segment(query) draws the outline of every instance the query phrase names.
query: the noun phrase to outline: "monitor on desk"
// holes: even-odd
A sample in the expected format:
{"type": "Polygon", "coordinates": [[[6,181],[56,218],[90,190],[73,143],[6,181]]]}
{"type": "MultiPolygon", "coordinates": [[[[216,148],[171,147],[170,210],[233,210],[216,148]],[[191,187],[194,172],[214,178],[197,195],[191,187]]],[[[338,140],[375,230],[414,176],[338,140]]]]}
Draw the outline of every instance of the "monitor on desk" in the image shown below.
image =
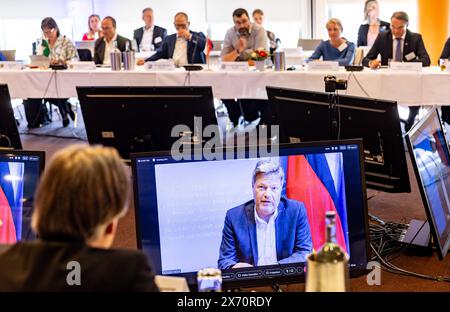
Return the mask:
{"type": "Polygon", "coordinates": [[[176,126],[184,125],[186,129],[190,129],[191,135],[200,134],[206,126],[217,126],[217,122],[213,100],[212,87],[77,87],[78,94],[85,123],[89,144],[100,144],[116,148],[124,159],[130,159],[130,153],[152,151],[171,150],[175,142],[179,141],[181,133],[173,133],[176,126]]]}
{"type": "Polygon", "coordinates": [[[343,95],[339,95],[339,102],[336,106],[339,128],[337,133],[333,134],[329,106],[329,93],[266,87],[273,119],[272,124],[280,126],[280,143],[285,143],[339,139],[363,138],[364,142],[364,156],[367,187],[391,193],[410,192],[410,185],[404,145],[396,102],[343,95]]]}
{"type": "Polygon", "coordinates": [[[22,145],[15,118],[13,109],[11,105],[11,100],[8,88],[8,86],[4,84],[0,84],[0,148],[7,148],[22,149],[22,145]]]}
{"type": "Polygon", "coordinates": [[[45,156],[45,152],[31,151],[0,150],[0,244],[12,244],[22,240],[31,240],[35,237],[31,229],[31,218],[33,210],[34,195],[39,181],[40,176],[44,168],[45,156]]]}
{"type": "Polygon", "coordinates": [[[443,259],[448,252],[450,244],[450,155],[449,148],[437,108],[434,108],[407,133],[406,139],[422,199],[425,208],[430,229],[433,236],[436,248],[440,259],[443,259]]]}
{"type": "Polygon", "coordinates": [[[218,268],[222,269],[223,287],[227,288],[300,282],[304,277],[304,257],[314,249],[318,250],[325,241],[325,212],[331,210],[336,211],[338,220],[336,233],[337,243],[350,254],[350,272],[356,275],[365,270],[368,260],[368,241],[367,210],[361,140],[350,140],[313,143],[292,144],[279,147],[279,153],[271,156],[249,147],[244,154],[239,154],[233,149],[225,150],[223,156],[214,160],[208,152],[189,160],[176,161],[169,152],[132,154],[137,238],[138,245],[148,256],[157,274],[186,277],[191,286],[196,284],[196,273],[203,268],[218,268]],[[275,164],[279,174],[285,176],[284,183],[274,190],[281,197],[277,215],[276,256],[269,261],[258,253],[259,246],[255,226],[256,206],[253,201],[256,183],[252,182],[256,167],[262,160],[275,164]],[[253,267],[235,268],[238,262],[245,262],[253,267]]]}

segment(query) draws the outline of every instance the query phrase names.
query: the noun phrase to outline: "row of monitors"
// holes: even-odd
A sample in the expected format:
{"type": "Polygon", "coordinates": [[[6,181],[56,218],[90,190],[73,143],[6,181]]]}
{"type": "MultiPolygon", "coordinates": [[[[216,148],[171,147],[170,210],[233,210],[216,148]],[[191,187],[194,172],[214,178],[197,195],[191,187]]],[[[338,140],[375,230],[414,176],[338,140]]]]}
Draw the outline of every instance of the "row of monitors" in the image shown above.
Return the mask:
{"type": "MultiPolygon", "coordinates": [[[[209,161],[210,155],[205,154],[188,160],[176,161],[170,152],[157,152],[131,155],[134,181],[137,239],[139,245],[147,254],[157,273],[167,275],[181,275],[187,277],[191,284],[195,283],[195,272],[206,267],[221,267],[224,259],[222,239],[225,217],[229,210],[252,200],[251,175],[257,162],[263,158],[271,157],[273,161],[279,162],[285,172],[286,184],[282,192],[285,198],[304,203],[311,231],[312,246],[317,250],[324,241],[323,217],[318,218],[314,215],[323,216],[326,210],[337,210],[339,222],[339,243],[350,254],[350,267],[353,274],[364,271],[369,258],[367,215],[364,172],[365,148],[360,140],[349,140],[281,145],[277,156],[272,156],[263,150],[247,151],[243,157],[234,150],[231,157],[209,161]],[[310,187],[309,192],[304,192],[304,186],[310,187]]],[[[450,184],[448,173],[450,157],[447,144],[437,110],[432,110],[430,114],[414,127],[407,136],[413,163],[440,259],[447,253],[450,241],[450,203],[448,199],[450,184]]],[[[0,203],[2,223],[14,229],[6,232],[6,226],[0,227],[0,242],[12,242],[33,237],[29,227],[34,192],[43,167],[44,153],[5,151],[0,153],[0,172],[1,184],[0,203]]],[[[223,265],[225,287],[297,281],[303,276],[303,263],[292,263],[270,266],[259,266],[254,262],[254,268],[232,270],[223,265]]]]}
{"type": "MultiPolygon", "coordinates": [[[[333,134],[328,93],[324,93],[274,88],[268,87],[269,109],[273,125],[279,125],[279,144],[327,140],[363,138],[367,187],[392,193],[410,192],[409,178],[397,106],[395,102],[347,96],[339,96],[339,101],[336,106],[339,116],[338,133],[333,134]]],[[[210,87],[77,87],[78,93],[89,143],[115,147],[124,159],[130,159],[130,154],[139,152],[169,150],[180,138],[180,131],[173,131],[177,125],[185,125],[187,130],[195,134],[206,134],[202,131],[208,126],[215,125],[219,134],[213,101],[213,93],[210,87]]],[[[0,107],[0,133],[10,133],[9,143],[3,139],[3,144],[8,143],[17,149],[22,147],[15,122],[12,116],[12,109],[4,103],[0,107]]],[[[6,86],[0,86],[0,97],[5,102],[10,99],[6,86]]],[[[224,140],[218,139],[220,145],[224,140]]]]}

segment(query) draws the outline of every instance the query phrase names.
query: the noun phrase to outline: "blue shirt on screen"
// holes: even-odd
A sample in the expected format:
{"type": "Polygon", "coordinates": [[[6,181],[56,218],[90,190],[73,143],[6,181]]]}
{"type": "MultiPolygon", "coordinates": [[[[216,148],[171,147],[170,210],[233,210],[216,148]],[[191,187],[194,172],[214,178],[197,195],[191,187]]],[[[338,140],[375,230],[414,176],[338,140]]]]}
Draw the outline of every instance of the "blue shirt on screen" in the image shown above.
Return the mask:
{"type": "Polygon", "coordinates": [[[322,57],[324,61],[338,61],[340,66],[346,66],[352,64],[355,56],[355,52],[356,48],[354,43],[347,41],[347,47],[341,51],[331,45],[330,40],[322,41],[318,47],[317,47],[312,55],[308,60],[308,61],[320,59],[322,57]]]}

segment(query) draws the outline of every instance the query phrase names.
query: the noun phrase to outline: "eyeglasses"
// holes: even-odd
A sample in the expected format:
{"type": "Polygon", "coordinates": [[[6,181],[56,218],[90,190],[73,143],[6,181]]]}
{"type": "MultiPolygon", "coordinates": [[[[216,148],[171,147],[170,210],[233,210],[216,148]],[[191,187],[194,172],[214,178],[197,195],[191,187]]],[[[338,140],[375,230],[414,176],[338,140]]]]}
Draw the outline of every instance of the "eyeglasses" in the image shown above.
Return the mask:
{"type": "Polygon", "coordinates": [[[50,29],[42,30],[43,34],[50,34],[54,32],[56,30],[54,28],[50,29]]]}
{"type": "Polygon", "coordinates": [[[190,25],[188,24],[174,24],[174,25],[176,29],[182,28],[186,28],[190,25]]]}

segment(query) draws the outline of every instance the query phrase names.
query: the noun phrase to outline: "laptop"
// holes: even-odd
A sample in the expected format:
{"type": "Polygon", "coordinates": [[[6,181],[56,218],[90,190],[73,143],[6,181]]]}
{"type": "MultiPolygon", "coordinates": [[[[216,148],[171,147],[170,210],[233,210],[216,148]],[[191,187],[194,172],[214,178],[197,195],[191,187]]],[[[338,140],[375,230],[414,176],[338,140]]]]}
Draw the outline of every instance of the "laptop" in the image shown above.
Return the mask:
{"type": "Polygon", "coordinates": [[[30,59],[31,61],[29,65],[29,67],[34,68],[45,67],[49,67],[50,65],[50,60],[48,57],[41,55],[30,55],[30,59]]]}

